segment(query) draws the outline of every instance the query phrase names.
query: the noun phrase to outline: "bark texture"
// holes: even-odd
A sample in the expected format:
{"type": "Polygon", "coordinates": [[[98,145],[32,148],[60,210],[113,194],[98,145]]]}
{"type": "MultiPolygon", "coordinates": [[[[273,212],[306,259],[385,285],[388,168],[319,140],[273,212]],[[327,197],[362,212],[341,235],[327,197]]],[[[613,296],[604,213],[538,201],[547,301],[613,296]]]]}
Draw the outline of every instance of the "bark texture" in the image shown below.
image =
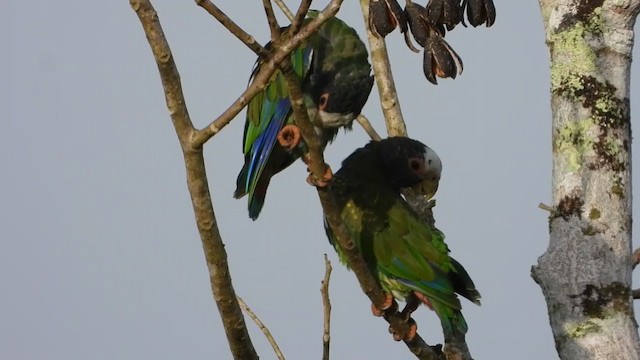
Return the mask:
{"type": "Polygon", "coordinates": [[[541,287],[546,300],[556,347],[561,359],[640,359],[640,346],[631,293],[631,223],[632,219],[631,164],[631,142],[629,89],[633,28],[640,1],[636,0],[539,0],[551,59],[551,95],[553,142],[553,205],[549,221],[550,239],[549,247],[532,269],[532,276],[541,287]]]}

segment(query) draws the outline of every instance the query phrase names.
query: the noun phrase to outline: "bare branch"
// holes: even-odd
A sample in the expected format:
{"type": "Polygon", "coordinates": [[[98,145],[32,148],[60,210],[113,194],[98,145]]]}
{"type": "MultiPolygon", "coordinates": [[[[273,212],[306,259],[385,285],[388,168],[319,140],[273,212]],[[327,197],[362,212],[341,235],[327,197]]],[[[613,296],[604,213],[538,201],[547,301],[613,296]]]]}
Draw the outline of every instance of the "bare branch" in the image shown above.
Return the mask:
{"type": "Polygon", "coordinates": [[[367,118],[362,114],[360,114],[356,119],[356,120],[370,137],[372,140],[379,141],[382,139],[381,137],[374,128],[367,118]]]}
{"type": "Polygon", "coordinates": [[[303,0],[300,5],[295,16],[295,17],[292,21],[291,28],[290,32],[294,33],[298,32],[306,15],[307,14],[309,9],[312,2],[312,0],[303,0]]]}
{"type": "MultiPolygon", "coordinates": [[[[407,136],[407,129],[401,111],[400,104],[395,87],[390,63],[384,39],[372,33],[369,25],[369,0],[360,0],[363,15],[368,37],[375,76],[379,91],[382,109],[385,119],[388,136],[407,136]]],[[[418,195],[408,189],[403,194],[413,209],[417,211],[424,221],[433,226],[435,222],[431,208],[435,205],[435,201],[429,201],[426,197],[418,195]]],[[[435,359],[444,357],[439,346],[430,347],[417,335],[417,344],[407,344],[411,351],[421,359],[435,359]]],[[[458,359],[472,359],[464,339],[450,339],[445,350],[448,357],[458,359]]],[[[385,318],[389,321],[392,327],[398,325],[399,329],[407,324],[400,318],[398,323],[394,323],[397,310],[393,310],[394,315],[385,314],[385,318]]],[[[350,254],[349,256],[350,265],[353,267],[350,254]]],[[[338,235],[339,243],[343,244],[338,235]]],[[[372,297],[372,301],[378,306],[372,297]]],[[[347,249],[342,248],[348,253],[347,249]]]]}
{"type": "Polygon", "coordinates": [[[632,295],[633,299],[640,299],[640,289],[636,289],[632,290],[632,295]]]}
{"type": "Polygon", "coordinates": [[[293,13],[291,11],[288,7],[284,2],[283,0],[273,0],[273,1],[280,9],[290,21],[293,21],[294,17],[293,13]]]}
{"type": "MultiPolygon", "coordinates": [[[[340,212],[332,196],[324,188],[318,188],[318,193],[327,221],[335,234],[338,242],[348,259],[348,263],[358,279],[364,292],[376,307],[384,309],[385,296],[383,291],[369,270],[358,248],[354,244],[340,218],[340,212]]],[[[323,156],[321,143],[309,118],[303,102],[303,95],[289,61],[280,66],[286,80],[296,123],[309,150],[306,159],[313,180],[322,179],[328,169],[323,156]]],[[[438,359],[441,354],[426,344],[418,334],[411,342],[404,341],[412,352],[421,359],[438,359]]],[[[385,312],[384,317],[395,331],[400,334],[407,333],[409,326],[402,315],[398,311],[397,304],[385,312]]]]}
{"type": "Polygon", "coordinates": [[[234,35],[246,45],[255,53],[259,56],[264,58],[268,55],[268,51],[265,49],[256,41],[254,37],[246,32],[240,27],[215,5],[210,0],[195,0],[198,6],[203,8],[224,26],[234,35]]]}
{"type": "Polygon", "coordinates": [[[252,83],[235,102],[213,121],[203,129],[194,131],[192,138],[192,142],[194,147],[202,146],[206,141],[216,134],[232,121],[235,116],[244,108],[251,99],[264,89],[265,85],[273,74],[278,68],[280,63],[299,45],[310,36],[328,19],[336,14],[343,0],[332,0],[317,17],[308,23],[296,34],[280,45],[267,62],[262,65],[261,70],[254,78],[252,83]]]}
{"type": "Polygon", "coordinates": [[[331,306],[329,294],[329,283],[332,270],[331,262],[328,259],[327,254],[324,254],[325,266],[325,275],[323,280],[321,284],[321,290],[323,305],[324,312],[323,341],[323,353],[322,360],[330,360],[330,328],[331,310],[331,306]]]}
{"type": "Polygon", "coordinates": [[[183,93],[179,74],[168,43],[167,42],[155,10],[149,0],[130,0],[130,4],[138,16],[157,64],[164,90],[166,103],[183,149],[188,148],[188,140],[189,136],[194,129],[188,113],[183,93]]]}
{"type": "Polygon", "coordinates": [[[187,110],[185,100],[182,92],[179,74],[155,10],[149,0],[130,0],[130,4],[138,16],[143,28],[157,64],[164,89],[167,106],[182,149],[186,168],[188,189],[190,193],[197,225],[202,242],[210,278],[213,295],[219,310],[231,352],[235,359],[258,359],[247,330],[245,322],[234,291],[229,273],[226,253],[217,224],[209,190],[202,148],[193,146],[191,140],[194,129],[187,110]]]}
{"type": "Polygon", "coordinates": [[[249,316],[262,332],[265,336],[272,347],[276,355],[279,360],[286,360],[278,345],[275,339],[272,335],[270,331],[252,310],[248,306],[241,297],[237,296],[238,303],[244,312],[249,316]]]}
{"type": "Polygon", "coordinates": [[[268,22],[271,34],[271,41],[275,43],[280,37],[280,27],[275,16],[271,2],[271,0],[263,0],[263,4],[268,22]]]}
{"type": "MultiPolygon", "coordinates": [[[[355,274],[364,292],[376,307],[380,309],[384,307],[385,297],[384,293],[373,276],[370,273],[359,250],[353,242],[341,221],[339,209],[336,205],[332,196],[325,190],[319,189],[318,191],[326,218],[334,233],[337,241],[339,245],[348,259],[348,263],[355,274]]],[[[439,346],[430,346],[417,334],[411,341],[405,341],[405,343],[410,350],[418,359],[425,360],[443,360],[444,356],[441,351],[439,346]]],[[[397,334],[405,334],[409,330],[409,326],[404,317],[398,310],[397,303],[390,308],[386,310],[383,316],[397,334]]]]}
{"type": "Polygon", "coordinates": [[[381,102],[382,109],[386,122],[388,136],[407,136],[407,129],[401,112],[400,105],[393,78],[389,59],[384,38],[375,36],[370,30],[368,17],[369,13],[368,9],[370,0],[360,0],[371,53],[373,68],[381,102]]]}
{"type": "Polygon", "coordinates": [[[635,268],[640,262],[640,248],[639,248],[635,250],[632,255],[632,268],[635,269],[635,268]]]}

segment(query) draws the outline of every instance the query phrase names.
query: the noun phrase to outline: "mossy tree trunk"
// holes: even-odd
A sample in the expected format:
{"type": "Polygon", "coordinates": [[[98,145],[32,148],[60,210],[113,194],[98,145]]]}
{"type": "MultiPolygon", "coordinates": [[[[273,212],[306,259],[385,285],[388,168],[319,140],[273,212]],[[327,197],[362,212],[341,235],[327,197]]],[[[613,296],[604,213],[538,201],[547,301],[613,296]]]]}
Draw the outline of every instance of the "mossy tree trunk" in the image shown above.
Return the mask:
{"type": "Polygon", "coordinates": [[[561,359],[640,359],[640,346],[631,293],[631,235],[632,213],[631,170],[631,140],[629,94],[630,71],[633,40],[633,28],[640,4],[640,0],[540,0],[551,61],[551,96],[553,139],[553,209],[549,220],[550,236],[549,247],[532,270],[533,278],[540,284],[546,300],[556,347],[561,359]]]}

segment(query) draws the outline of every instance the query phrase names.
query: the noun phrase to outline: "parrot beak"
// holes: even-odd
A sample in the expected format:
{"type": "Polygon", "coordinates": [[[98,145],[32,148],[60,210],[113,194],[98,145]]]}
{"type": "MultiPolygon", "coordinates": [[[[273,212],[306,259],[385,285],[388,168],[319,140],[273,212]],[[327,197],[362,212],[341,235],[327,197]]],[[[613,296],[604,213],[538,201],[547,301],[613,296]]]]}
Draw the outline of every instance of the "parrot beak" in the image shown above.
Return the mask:
{"type": "Polygon", "coordinates": [[[414,191],[425,196],[429,200],[434,196],[437,191],[439,185],[440,175],[440,171],[433,169],[428,169],[425,171],[420,172],[420,176],[423,180],[417,184],[412,187],[414,191]]]}
{"type": "Polygon", "coordinates": [[[414,191],[427,197],[428,201],[434,196],[437,191],[439,183],[439,179],[434,179],[430,178],[420,182],[412,187],[414,191]]]}

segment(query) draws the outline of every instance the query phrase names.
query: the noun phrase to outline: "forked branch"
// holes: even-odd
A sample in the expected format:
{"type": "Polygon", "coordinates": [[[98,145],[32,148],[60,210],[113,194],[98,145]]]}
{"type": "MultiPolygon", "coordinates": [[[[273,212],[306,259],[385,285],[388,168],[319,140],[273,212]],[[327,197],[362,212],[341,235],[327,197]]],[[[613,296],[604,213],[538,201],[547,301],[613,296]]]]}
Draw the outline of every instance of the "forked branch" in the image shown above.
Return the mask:
{"type": "Polygon", "coordinates": [[[221,317],[232,355],[236,359],[259,359],[247,331],[246,325],[233,288],[227,263],[227,256],[218,228],[209,190],[202,148],[193,144],[192,135],[195,130],[190,119],[182,90],[178,71],[155,10],[149,0],[130,0],[131,5],[140,20],[158,67],[164,90],[167,106],[182,149],[186,168],[187,182],[195,216],[202,243],[209,272],[212,291],[221,317]]]}
{"type": "MultiPolygon", "coordinates": [[[[230,122],[248,103],[255,96],[264,89],[265,85],[283,61],[292,51],[312,34],[328,19],[336,14],[340,7],[342,1],[332,0],[319,14],[316,18],[310,21],[296,34],[292,36],[286,41],[282,42],[265,63],[261,66],[261,70],[254,78],[252,83],[240,96],[236,101],[211,123],[202,129],[194,132],[192,141],[194,146],[198,147],[203,145],[206,141],[216,134],[230,122]]],[[[207,4],[208,0],[202,2],[207,4]]]]}
{"type": "Polygon", "coordinates": [[[254,37],[245,31],[232,20],[214,4],[208,0],[196,0],[197,5],[203,8],[217,20],[242,42],[258,55],[264,58],[268,57],[268,51],[257,42],[254,37]]]}

